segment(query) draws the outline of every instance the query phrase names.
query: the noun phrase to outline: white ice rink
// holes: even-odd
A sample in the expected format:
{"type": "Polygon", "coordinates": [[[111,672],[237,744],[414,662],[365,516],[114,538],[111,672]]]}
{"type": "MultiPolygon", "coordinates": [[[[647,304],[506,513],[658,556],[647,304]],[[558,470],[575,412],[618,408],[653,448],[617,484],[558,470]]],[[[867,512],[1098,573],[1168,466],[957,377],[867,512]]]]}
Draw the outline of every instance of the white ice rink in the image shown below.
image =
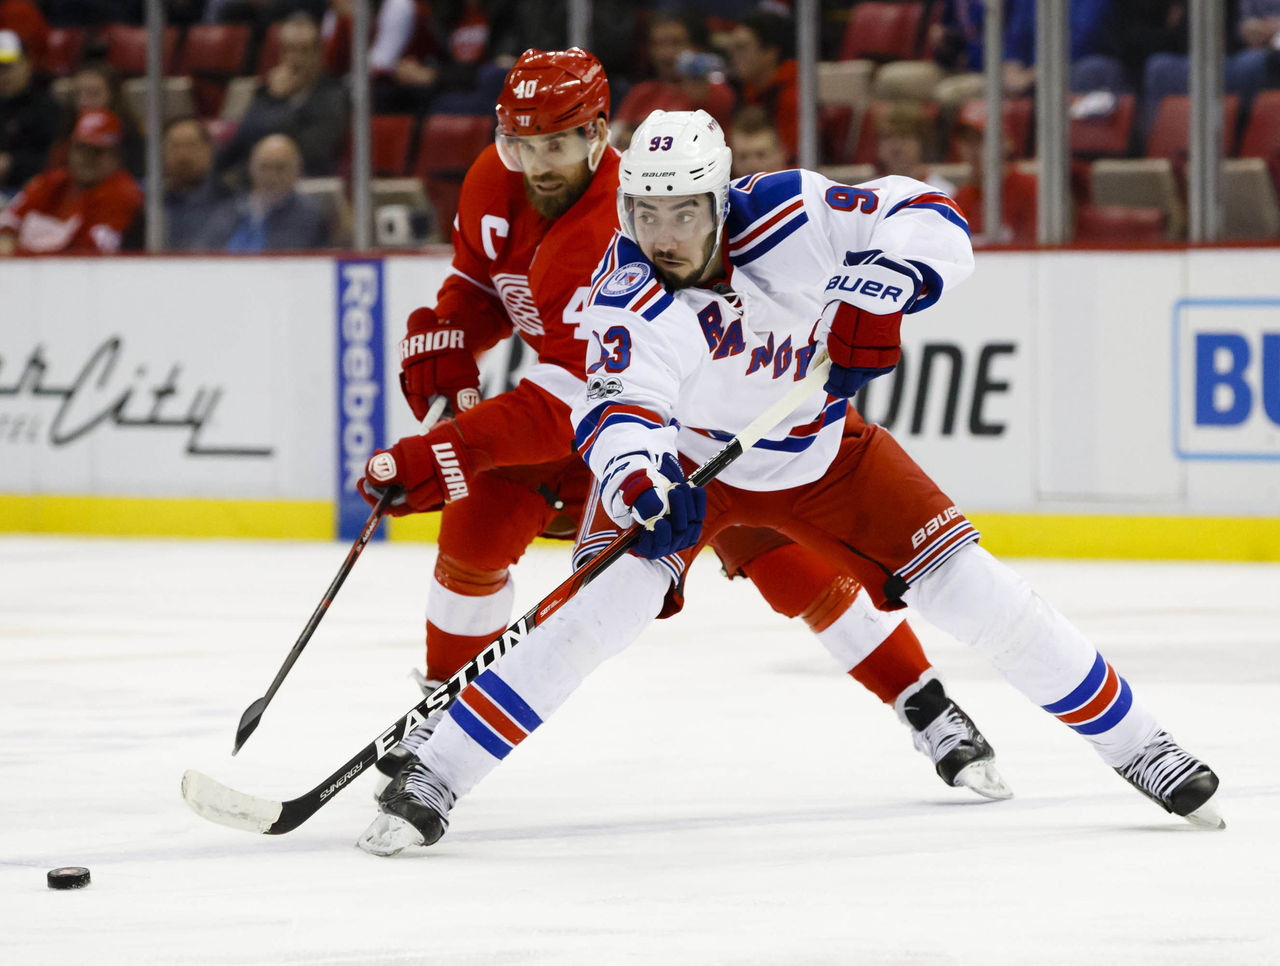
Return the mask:
{"type": "MultiPolygon", "coordinates": [[[[746,582],[725,582],[709,558],[692,572],[688,607],[599,671],[560,712],[454,809],[452,829],[436,847],[379,860],[352,845],[375,811],[364,777],[292,834],[260,837],[204,822],[180,800],[179,777],[190,766],[250,793],[289,799],[311,788],[417,700],[405,672],[421,661],[422,604],[434,549],[404,544],[371,546],[240,756],[229,757],[240,712],[264,691],[340,563],[346,547],[332,544],[129,541],[0,537],[0,963],[7,964],[685,964],[1280,964],[1280,566],[1258,565],[1013,562],[1092,638],[1177,738],[1220,772],[1226,832],[1201,832],[1160,811],[1107,769],[1082,740],[1032,706],[973,654],[931,628],[916,625],[951,691],[993,742],[1015,800],[986,804],[942,785],[891,712],[841,674],[804,627],[773,615],[746,582]],[[91,867],[93,884],[79,893],[46,889],[45,871],[65,864],[91,867]]],[[[536,548],[516,571],[521,611],[564,576],[566,555],[536,548]]]]}

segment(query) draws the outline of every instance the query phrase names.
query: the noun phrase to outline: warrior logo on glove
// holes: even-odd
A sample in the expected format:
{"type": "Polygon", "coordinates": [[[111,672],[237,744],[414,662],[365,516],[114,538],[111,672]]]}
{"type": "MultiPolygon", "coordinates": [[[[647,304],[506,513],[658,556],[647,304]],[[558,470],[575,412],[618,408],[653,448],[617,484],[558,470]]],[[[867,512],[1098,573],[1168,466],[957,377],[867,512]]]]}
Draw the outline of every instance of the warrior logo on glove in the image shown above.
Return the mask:
{"type": "Polygon", "coordinates": [[[469,480],[477,470],[473,454],[467,447],[454,422],[447,420],[432,428],[427,434],[405,437],[386,450],[375,452],[366,465],[365,476],[357,482],[357,489],[370,505],[375,505],[387,488],[396,487],[395,494],[386,511],[394,516],[438,510],[447,502],[466,498],[470,494],[469,480]]]}
{"type": "Polygon", "coordinates": [[[396,475],[397,468],[394,458],[390,452],[379,452],[368,461],[367,469],[369,477],[376,482],[383,483],[393,480],[396,475]]]}

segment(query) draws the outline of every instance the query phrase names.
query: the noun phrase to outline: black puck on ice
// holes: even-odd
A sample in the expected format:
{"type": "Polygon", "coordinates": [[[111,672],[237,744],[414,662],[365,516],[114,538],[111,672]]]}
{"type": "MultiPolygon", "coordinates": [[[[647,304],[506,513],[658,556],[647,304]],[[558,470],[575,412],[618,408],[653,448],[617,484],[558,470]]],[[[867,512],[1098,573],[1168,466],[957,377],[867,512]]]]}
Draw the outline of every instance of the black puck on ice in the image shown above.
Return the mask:
{"type": "Polygon", "coordinates": [[[50,870],[47,874],[47,880],[49,888],[59,890],[68,890],[86,887],[90,882],[90,869],[83,867],[63,867],[50,870]]]}

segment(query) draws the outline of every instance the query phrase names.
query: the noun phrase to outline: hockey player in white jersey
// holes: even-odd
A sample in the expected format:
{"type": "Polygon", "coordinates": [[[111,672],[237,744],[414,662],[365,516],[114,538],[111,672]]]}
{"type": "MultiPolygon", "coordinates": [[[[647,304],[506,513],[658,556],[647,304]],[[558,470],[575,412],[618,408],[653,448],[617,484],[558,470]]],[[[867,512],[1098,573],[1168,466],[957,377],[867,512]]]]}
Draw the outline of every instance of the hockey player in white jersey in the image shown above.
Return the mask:
{"type": "Polygon", "coordinates": [[[455,798],[466,793],[567,698],[593,668],[634,640],[653,619],[679,611],[686,568],[713,534],[733,525],[769,526],[845,567],[886,611],[907,606],[983,653],[1015,688],[1088,740],[1106,763],[1159,805],[1199,826],[1223,827],[1214,799],[1219,779],[1208,766],[1177,745],[1091,643],[1019,577],[979,546],[976,529],[883,428],[866,424],[848,402],[863,384],[898,364],[900,321],[935,303],[974,269],[967,224],[955,202],[921,182],[893,176],[850,188],[808,171],[769,172],[729,184],[730,152],[714,119],[700,112],[655,112],[637,129],[620,167],[619,212],[622,229],[597,270],[582,321],[593,337],[586,394],[574,411],[579,448],[598,481],[579,536],[578,559],[597,551],[623,527],[639,522],[648,529],[632,550],[582,589],[460,695],[437,730],[381,798],[380,813],[358,843],[370,853],[390,854],[440,838],[455,798]],[[823,346],[833,362],[827,385],[703,489],[683,478],[803,376],[823,346]]]}

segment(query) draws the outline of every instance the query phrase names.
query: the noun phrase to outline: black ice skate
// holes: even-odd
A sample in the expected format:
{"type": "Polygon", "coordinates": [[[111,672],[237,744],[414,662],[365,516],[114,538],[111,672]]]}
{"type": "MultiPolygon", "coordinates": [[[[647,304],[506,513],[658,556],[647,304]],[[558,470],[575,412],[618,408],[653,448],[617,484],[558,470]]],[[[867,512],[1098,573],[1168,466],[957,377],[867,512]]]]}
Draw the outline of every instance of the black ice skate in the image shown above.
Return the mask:
{"type": "MultiPolygon", "coordinates": [[[[375,767],[378,772],[374,789],[374,799],[378,800],[391,781],[408,762],[416,757],[418,751],[432,735],[443,716],[442,710],[431,715],[420,725],[404,737],[376,762],[375,767]]],[[[442,682],[426,679],[416,668],[411,674],[424,696],[431,694],[442,682]]]]}
{"type": "Polygon", "coordinates": [[[1183,750],[1163,729],[1131,761],[1115,770],[1136,788],[1167,811],[1184,818],[1193,825],[1217,829],[1226,827],[1213,799],[1219,784],[1218,778],[1208,765],[1183,750]]]}
{"type": "Polygon", "coordinates": [[[968,715],[947,695],[940,681],[933,678],[906,699],[902,712],[911,726],[914,746],[932,760],[939,776],[948,785],[967,788],[984,797],[995,800],[1010,799],[1014,794],[994,765],[994,751],[968,715]]]}
{"type": "Polygon", "coordinates": [[[358,848],[381,857],[394,855],[411,846],[430,846],[439,840],[448,828],[448,814],[456,799],[452,791],[415,756],[399,772],[380,796],[378,815],[357,841],[358,848]]]}

